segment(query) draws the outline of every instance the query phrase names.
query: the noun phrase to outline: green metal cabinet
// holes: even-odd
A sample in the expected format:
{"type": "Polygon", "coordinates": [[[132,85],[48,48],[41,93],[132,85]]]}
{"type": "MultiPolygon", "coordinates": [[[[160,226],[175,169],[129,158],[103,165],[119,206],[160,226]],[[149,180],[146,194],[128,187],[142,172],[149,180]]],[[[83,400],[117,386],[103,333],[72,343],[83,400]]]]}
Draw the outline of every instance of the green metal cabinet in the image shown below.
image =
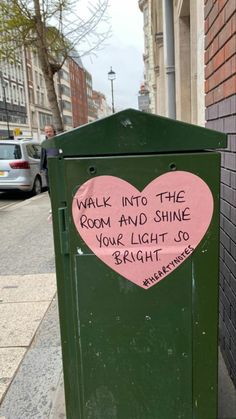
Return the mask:
{"type": "Polygon", "coordinates": [[[59,157],[49,158],[49,172],[53,218],[59,308],[67,415],[67,419],[160,419],[195,418],[202,419],[217,418],[217,357],[218,299],[219,198],[220,154],[213,149],[227,147],[225,134],[129,109],[103,119],[62,134],[44,142],[45,148],[57,148],[59,157]],[[162,280],[146,290],[128,280],[105,264],[86,244],[76,229],[72,214],[73,199],[79,187],[89,180],[101,176],[112,176],[123,179],[141,191],[153,180],[166,173],[182,171],[194,174],[202,179],[208,186],[213,196],[214,210],[209,227],[194,252],[177,268],[162,280]]]}

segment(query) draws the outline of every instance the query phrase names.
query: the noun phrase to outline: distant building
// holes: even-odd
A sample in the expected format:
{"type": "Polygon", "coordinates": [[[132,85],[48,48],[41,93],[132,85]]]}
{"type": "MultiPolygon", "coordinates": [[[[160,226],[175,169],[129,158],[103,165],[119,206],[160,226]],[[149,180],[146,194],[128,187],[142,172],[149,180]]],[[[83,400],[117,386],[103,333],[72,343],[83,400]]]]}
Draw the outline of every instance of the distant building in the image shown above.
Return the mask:
{"type": "Polygon", "coordinates": [[[26,82],[25,89],[27,100],[29,105],[28,110],[28,124],[29,130],[35,138],[42,139],[44,138],[43,130],[45,125],[52,124],[52,114],[49,105],[45,83],[43,75],[36,52],[32,52],[29,48],[25,52],[25,56],[26,82]]]}
{"type": "Polygon", "coordinates": [[[73,128],[72,108],[71,97],[70,73],[68,60],[66,60],[63,66],[59,71],[59,72],[55,74],[55,81],[57,88],[57,92],[60,109],[65,131],[73,128]]]}
{"type": "Polygon", "coordinates": [[[25,86],[23,60],[23,51],[19,50],[18,59],[16,62],[12,62],[2,59],[0,62],[0,138],[8,137],[8,128],[11,136],[14,135],[15,130],[21,131],[27,129],[27,106],[25,94],[25,86]]]}
{"type": "Polygon", "coordinates": [[[150,102],[149,91],[145,85],[146,84],[142,84],[139,92],[138,101],[138,109],[141,111],[146,112],[150,112],[150,102]]]}
{"type": "Polygon", "coordinates": [[[71,93],[72,115],[73,127],[76,127],[88,123],[88,108],[87,93],[86,76],[86,72],[80,59],[72,57],[68,59],[69,67],[70,79],[71,93]]]}
{"type": "MultiPolygon", "coordinates": [[[[5,138],[9,136],[31,136],[40,141],[44,139],[44,127],[53,123],[52,111],[48,99],[47,91],[44,76],[40,64],[37,52],[30,49],[22,49],[18,55],[19,59],[13,63],[6,60],[0,60],[0,138],[5,138]]],[[[62,117],[65,131],[102,117],[109,114],[109,107],[107,106],[105,97],[102,93],[96,92],[96,102],[94,102],[92,84],[92,75],[86,71],[79,57],[70,57],[65,62],[63,66],[54,76],[54,81],[60,113],[62,117]]]]}
{"type": "Polygon", "coordinates": [[[86,70],[86,84],[87,94],[88,112],[88,122],[91,122],[97,119],[97,116],[96,107],[93,100],[93,94],[92,81],[92,77],[90,73],[86,70]]]}
{"type": "Polygon", "coordinates": [[[94,105],[96,109],[97,119],[99,119],[107,116],[111,114],[111,108],[108,106],[105,95],[103,93],[93,90],[93,99],[94,105]]]}

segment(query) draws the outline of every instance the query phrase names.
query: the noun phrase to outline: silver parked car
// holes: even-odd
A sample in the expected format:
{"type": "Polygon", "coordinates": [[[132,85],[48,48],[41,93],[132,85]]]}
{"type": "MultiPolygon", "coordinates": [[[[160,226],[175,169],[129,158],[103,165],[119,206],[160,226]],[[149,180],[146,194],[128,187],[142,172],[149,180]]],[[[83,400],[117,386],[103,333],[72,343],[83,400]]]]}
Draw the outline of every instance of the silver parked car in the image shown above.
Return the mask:
{"type": "Polygon", "coordinates": [[[35,195],[41,193],[42,189],[47,186],[45,174],[40,171],[40,163],[41,147],[39,143],[34,140],[26,138],[28,139],[12,140],[0,140],[0,191],[14,190],[18,190],[30,192],[35,195]]]}

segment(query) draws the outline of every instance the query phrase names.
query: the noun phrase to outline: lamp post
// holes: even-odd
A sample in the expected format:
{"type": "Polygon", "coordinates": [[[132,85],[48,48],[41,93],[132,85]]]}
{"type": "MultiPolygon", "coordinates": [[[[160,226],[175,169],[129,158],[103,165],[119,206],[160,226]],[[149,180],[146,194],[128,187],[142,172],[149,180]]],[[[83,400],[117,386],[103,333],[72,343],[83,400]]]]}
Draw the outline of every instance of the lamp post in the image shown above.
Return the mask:
{"type": "Polygon", "coordinates": [[[111,86],[112,102],[112,113],[115,113],[114,102],[114,95],[113,86],[113,82],[116,78],[116,74],[112,69],[112,67],[111,67],[109,72],[108,73],[108,78],[111,82],[111,86]]]}
{"type": "Polygon", "coordinates": [[[3,93],[3,98],[4,108],[6,115],[7,128],[8,134],[8,140],[10,137],[10,133],[9,120],[7,104],[6,97],[6,86],[7,84],[3,77],[2,72],[0,69],[0,76],[1,82],[3,93]]]}

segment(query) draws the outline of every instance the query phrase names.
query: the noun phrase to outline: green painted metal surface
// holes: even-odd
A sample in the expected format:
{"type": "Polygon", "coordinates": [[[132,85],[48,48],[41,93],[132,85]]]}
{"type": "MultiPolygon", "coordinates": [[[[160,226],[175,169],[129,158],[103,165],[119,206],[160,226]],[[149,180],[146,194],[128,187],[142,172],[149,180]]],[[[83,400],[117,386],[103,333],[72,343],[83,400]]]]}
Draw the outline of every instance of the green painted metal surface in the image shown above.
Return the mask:
{"type": "Polygon", "coordinates": [[[59,135],[49,140],[44,143],[45,147],[60,149],[64,157],[81,155],[79,156],[113,155],[118,155],[148,153],[181,151],[214,149],[226,147],[226,138],[225,134],[197,126],[146,113],[131,109],[128,109],[103,119],[59,135]]]}
{"type": "Polygon", "coordinates": [[[67,419],[164,419],[189,418],[200,419],[217,418],[217,348],[218,308],[219,178],[220,166],[220,155],[216,152],[206,152],[165,153],[113,156],[101,156],[81,157],[80,146],[73,157],[65,157],[66,149],[61,156],[48,159],[50,176],[59,306],[67,412],[67,419]],[[129,182],[141,191],[154,179],[172,169],[190,172],[202,178],[210,188],[214,198],[214,213],[209,229],[193,254],[174,271],[159,283],[146,291],[116,273],[95,256],[78,234],[72,218],[72,199],[80,185],[96,176],[105,175],[117,176],[129,182]]]}

